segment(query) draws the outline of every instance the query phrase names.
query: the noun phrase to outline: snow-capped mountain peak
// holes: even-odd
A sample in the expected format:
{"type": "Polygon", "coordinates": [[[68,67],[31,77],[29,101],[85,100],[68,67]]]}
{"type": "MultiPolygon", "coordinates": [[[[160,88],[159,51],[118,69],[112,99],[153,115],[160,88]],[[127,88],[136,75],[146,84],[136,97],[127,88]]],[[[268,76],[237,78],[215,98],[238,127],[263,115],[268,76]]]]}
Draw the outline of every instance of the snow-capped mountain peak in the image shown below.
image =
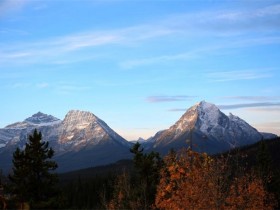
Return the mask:
{"type": "Polygon", "coordinates": [[[201,101],[188,109],[185,113],[170,129],[175,130],[176,130],[176,134],[177,136],[184,132],[189,131],[195,127],[196,126],[201,126],[201,130],[206,130],[209,126],[218,124],[219,119],[222,114],[218,108],[218,107],[213,104],[203,101],[201,101]]]}
{"type": "Polygon", "coordinates": [[[24,122],[30,123],[33,124],[39,124],[37,125],[42,124],[59,122],[61,121],[57,118],[51,115],[48,115],[41,112],[39,112],[35,114],[30,117],[25,119],[24,122]]]}
{"type": "Polygon", "coordinates": [[[240,118],[231,114],[227,116],[222,112],[219,109],[216,105],[203,101],[202,101],[189,108],[175,124],[154,138],[155,143],[154,148],[165,148],[167,144],[171,147],[177,148],[188,145],[194,147],[199,151],[205,151],[210,153],[214,153],[228,150],[232,148],[254,143],[262,139],[262,134],[260,133],[246,122],[240,118]]]}
{"type": "Polygon", "coordinates": [[[39,112],[21,122],[15,123],[0,130],[0,159],[6,158],[8,160],[6,164],[0,161],[0,168],[6,170],[10,170],[11,164],[11,156],[10,151],[13,151],[15,147],[23,148],[28,138],[35,128],[42,132],[43,139],[49,141],[56,154],[56,158],[60,166],[60,170],[78,169],[85,167],[90,167],[94,165],[111,163],[121,159],[125,159],[131,156],[129,151],[130,143],[129,143],[110,128],[107,124],[92,113],[87,111],[71,110],[66,115],[63,121],[60,120],[50,115],[47,115],[39,112]]]}
{"type": "Polygon", "coordinates": [[[220,113],[220,111],[216,105],[203,101],[202,101],[197,105],[197,109],[200,115],[201,114],[208,114],[206,115],[210,118],[208,119],[214,119],[218,117],[220,113]]]}
{"type": "Polygon", "coordinates": [[[60,128],[61,133],[59,139],[59,143],[63,145],[69,145],[66,147],[73,146],[79,149],[83,145],[89,144],[91,145],[95,145],[108,140],[112,140],[127,146],[127,141],[120,136],[114,131],[102,120],[90,112],[86,111],[74,110],[70,110],[66,115],[64,119],[60,128]]]}
{"type": "Polygon", "coordinates": [[[202,132],[206,134],[214,128],[216,127],[223,126],[226,122],[227,124],[227,116],[220,111],[216,105],[202,101],[197,108],[197,111],[198,119],[196,123],[196,125],[202,132]]]}
{"type": "Polygon", "coordinates": [[[69,129],[75,128],[78,129],[83,129],[85,128],[91,123],[98,121],[98,119],[95,115],[90,112],[86,111],[74,110],[70,110],[66,115],[63,121],[63,125],[69,129]]]}
{"type": "Polygon", "coordinates": [[[47,126],[53,126],[61,123],[61,120],[51,115],[48,115],[41,112],[39,112],[25,119],[25,120],[21,122],[17,122],[9,125],[4,128],[5,129],[26,129],[31,130],[38,127],[47,126]]]}

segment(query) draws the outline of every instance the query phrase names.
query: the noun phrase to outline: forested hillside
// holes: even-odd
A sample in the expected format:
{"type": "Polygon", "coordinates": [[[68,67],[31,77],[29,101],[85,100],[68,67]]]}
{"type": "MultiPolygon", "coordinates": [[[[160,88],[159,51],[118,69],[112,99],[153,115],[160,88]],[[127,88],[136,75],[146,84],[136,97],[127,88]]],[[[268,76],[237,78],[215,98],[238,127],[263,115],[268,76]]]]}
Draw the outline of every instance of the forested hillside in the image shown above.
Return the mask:
{"type": "MultiPolygon", "coordinates": [[[[158,153],[152,152],[146,154],[140,144],[136,144],[130,149],[134,156],[133,161],[129,160],[118,161],[117,163],[105,166],[90,168],[63,174],[59,174],[59,182],[56,186],[60,193],[56,201],[51,208],[70,209],[176,209],[196,208],[219,209],[223,208],[230,209],[273,209],[277,208],[280,200],[280,177],[279,173],[280,163],[280,138],[270,140],[262,141],[253,145],[229,151],[229,152],[213,156],[202,154],[186,149],[175,151],[171,150],[167,156],[161,158],[158,153]]],[[[11,200],[7,200],[8,208],[15,208],[11,200]]],[[[2,179],[5,188],[7,179],[2,179]]]]}

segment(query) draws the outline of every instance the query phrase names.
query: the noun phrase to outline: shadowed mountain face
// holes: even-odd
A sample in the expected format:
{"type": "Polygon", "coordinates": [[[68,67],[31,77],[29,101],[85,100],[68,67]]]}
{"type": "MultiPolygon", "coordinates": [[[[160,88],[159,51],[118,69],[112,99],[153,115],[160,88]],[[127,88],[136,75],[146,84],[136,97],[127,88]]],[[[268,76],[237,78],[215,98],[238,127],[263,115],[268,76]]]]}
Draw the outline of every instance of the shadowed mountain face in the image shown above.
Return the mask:
{"type": "MultiPolygon", "coordinates": [[[[194,150],[211,154],[225,151],[237,147],[255,143],[263,138],[262,134],[243,120],[238,117],[231,114],[227,116],[223,113],[213,104],[203,101],[188,109],[184,115],[172,126],[150,140],[154,142],[153,149],[166,154],[170,148],[178,149],[184,147],[190,147],[194,150]]],[[[276,137],[276,135],[272,135],[269,137],[276,137]]]]}
{"type": "MultiPolygon", "coordinates": [[[[12,163],[12,155],[17,146],[23,150],[29,134],[31,134],[35,128],[42,132],[43,141],[48,141],[55,152],[54,158],[58,164],[58,172],[63,172],[112,163],[122,159],[133,158],[129,150],[133,144],[127,141],[110,128],[106,123],[90,112],[73,110],[68,112],[63,121],[51,116],[39,112],[28,118],[22,122],[18,122],[7,126],[0,130],[0,168],[6,173],[11,171],[12,163]]],[[[231,114],[227,116],[223,113],[213,104],[202,101],[188,109],[184,115],[173,125],[169,129],[158,132],[155,136],[150,138],[146,141],[141,141],[142,146],[148,151],[155,150],[165,155],[171,148],[178,149],[185,147],[190,147],[197,151],[212,154],[221,152],[241,146],[255,143],[263,138],[275,138],[277,135],[265,133],[264,136],[240,118],[231,114]]]]}
{"type": "Polygon", "coordinates": [[[16,147],[23,149],[27,140],[28,136],[35,128],[42,132],[43,140],[50,142],[50,146],[55,150],[55,159],[59,166],[58,171],[67,171],[100,165],[112,163],[118,160],[132,157],[129,150],[131,144],[124,139],[115,132],[103,121],[90,112],[72,110],[68,112],[64,120],[62,121],[50,115],[47,115],[39,112],[21,122],[10,125],[0,130],[0,168],[7,172],[11,170],[12,162],[12,154],[16,147]]]}

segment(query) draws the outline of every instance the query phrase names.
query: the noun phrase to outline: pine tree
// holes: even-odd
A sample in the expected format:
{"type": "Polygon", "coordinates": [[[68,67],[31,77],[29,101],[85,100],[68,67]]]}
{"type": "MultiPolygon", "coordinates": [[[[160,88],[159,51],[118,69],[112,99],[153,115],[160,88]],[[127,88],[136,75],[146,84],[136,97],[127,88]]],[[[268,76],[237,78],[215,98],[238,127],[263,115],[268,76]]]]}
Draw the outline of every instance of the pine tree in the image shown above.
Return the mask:
{"type": "Polygon", "coordinates": [[[29,142],[25,144],[25,149],[21,151],[18,147],[13,155],[13,173],[9,177],[11,184],[11,192],[15,197],[17,201],[21,203],[25,202],[29,203],[32,207],[39,208],[50,207],[52,200],[52,198],[55,194],[55,185],[57,181],[57,175],[50,172],[53,171],[57,168],[57,164],[51,160],[54,154],[53,148],[49,148],[49,143],[42,141],[42,134],[35,129],[32,135],[29,136],[29,142]]]}
{"type": "Polygon", "coordinates": [[[141,147],[140,143],[137,142],[131,149],[130,152],[134,154],[134,166],[136,170],[136,177],[137,179],[135,184],[139,186],[136,198],[137,197],[141,199],[141,205],[142,203],[141,209],[149,209],[154,204],[157,186],[159,182],[160,175],[160,171],[163,166],[163,161],[160,156],[157,152],[144,153],[142,148],[141,147]]]}
{"type": "Polygon", "coordinates": [[[256,166],[256,171],[258,174],[260,178],[262,178],[263,181],[266,186],[267,187],[268,187],[272,173],[272,161],[267,145],[264,140],[261,140],[259,144],[258,151],[256,158],[257,163],[256,166]]]}

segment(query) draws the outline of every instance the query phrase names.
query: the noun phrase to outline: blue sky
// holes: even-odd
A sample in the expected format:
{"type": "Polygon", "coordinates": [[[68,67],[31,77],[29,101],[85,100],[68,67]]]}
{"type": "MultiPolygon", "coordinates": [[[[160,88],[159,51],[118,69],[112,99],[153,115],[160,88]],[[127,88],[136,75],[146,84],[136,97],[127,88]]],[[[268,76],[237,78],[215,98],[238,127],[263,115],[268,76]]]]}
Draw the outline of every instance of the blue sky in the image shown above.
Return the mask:
{"type": "Polygon", "coordinates": [[[223,1],[207,0],[196,1],[192,0],[79,0],[0,0],[0,89],[1,93],[0,128],[14,122],[21,121],[39,111],[50,114],[62,119],[70,109],[76,109],[90,111],[102,119],[117,132],[129,140],[136,139],[140,136],[146,138],[158,131],[169,127],[178,120],[187,108],[204,99],[219,106],[226,115],[230,112],[242,118],[259,130],[273,132],[280,136],[280,1],[258,0],[223,1]]]}

